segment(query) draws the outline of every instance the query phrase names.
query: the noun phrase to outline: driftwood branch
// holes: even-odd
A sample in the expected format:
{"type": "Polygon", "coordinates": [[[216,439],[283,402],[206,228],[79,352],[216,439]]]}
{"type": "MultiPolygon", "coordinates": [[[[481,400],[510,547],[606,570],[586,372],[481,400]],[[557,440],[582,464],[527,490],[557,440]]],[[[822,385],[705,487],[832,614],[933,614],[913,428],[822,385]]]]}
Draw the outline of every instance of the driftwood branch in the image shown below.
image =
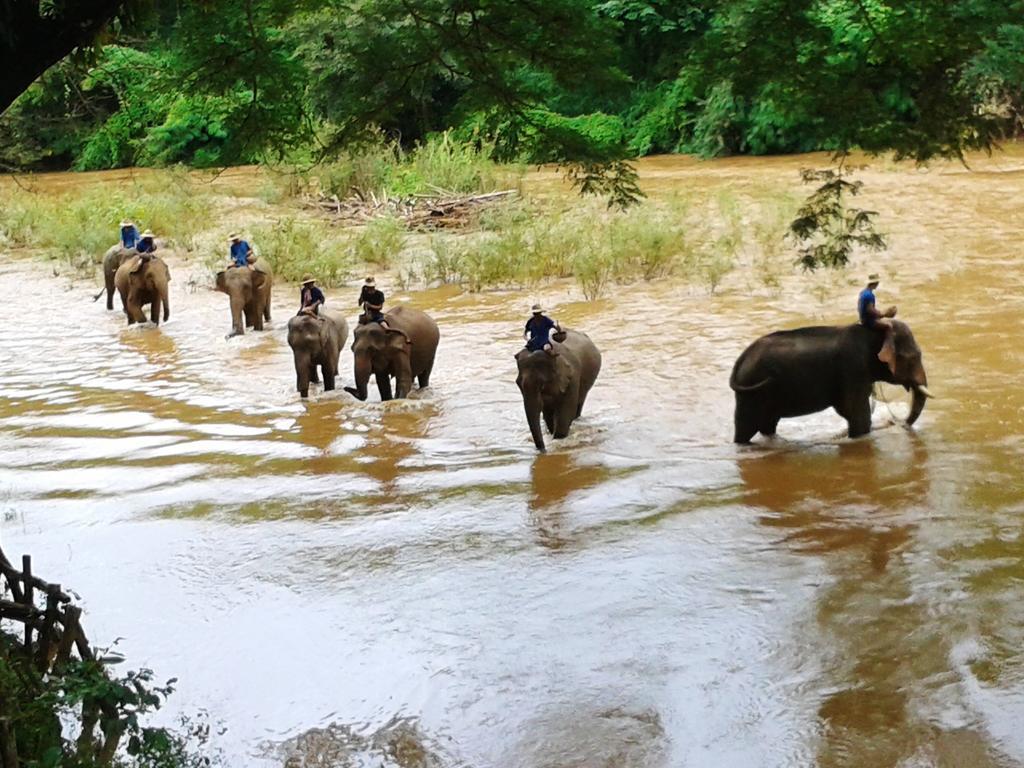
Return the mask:
{"type": "Polygon", "coordinates": [[[511,199],[518,193],[514,189],[467,196],[452,196],[443,194],[443,189],[440,196],[417,195],[409,198],[393,198],[384,193],[379,196],[371,192],[368,199],[354,197],[343,200],[333,196],[305,200],[303,204],[307,208],[316,210],[340,224],[354,226],[361,225],[380,217],[390,217],[402,220],[409,229],[432,229],[465,227],[473,223],[476,215],[487,206],[511,199]]]}

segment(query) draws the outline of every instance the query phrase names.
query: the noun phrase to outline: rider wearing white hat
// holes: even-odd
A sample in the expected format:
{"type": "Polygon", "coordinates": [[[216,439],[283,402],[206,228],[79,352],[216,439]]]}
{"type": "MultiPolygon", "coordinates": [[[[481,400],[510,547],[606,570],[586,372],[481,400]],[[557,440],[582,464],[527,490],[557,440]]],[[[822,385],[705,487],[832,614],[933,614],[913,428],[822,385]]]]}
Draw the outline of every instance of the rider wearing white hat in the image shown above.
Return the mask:
{"type": "Polygon", "coordinates": [[[228,267],[244,267],[252,270],[250,262],[253,256],[252,250],[248,242],[243,239],[238,233],[232,233],[228,239],[230,250],[231,263],[228,267]]]}
{"type": "Polygon", "coordinates": [[[157,249],[154,240],[155,235],[150,229],[146,229],[141,235],[137,244],[136,249],[140,254],[148,254],[153,252],[157,249]]]}
{"type": "Polygon", "coordinates": [[[130,219],[123,219],[120,223],[120,243],[122,248],[127,249],[131,249],[135,248],[140,236],[138,229],[130,219]]]}
{"type": "Polygon", "coordinates": [[[879,285],[880,279],[878,273],[873,273],[868,276],[867,285],[859,294],[857,303],[859,320],[861,324],[868,328],[880,330],[884,333],[883,345],[878,355],[879,360],[886,363],[894,369],[895,360],[894,356],[893,329],[891,318],[895,317],[897,311],[895,307],[891,307],[884,312],[877,308],[874,290],[879,285]]]}
{"type": "Polygon", "coordinates": [[[533,305],[530,318],[525,325],[524,336],[527,350],[532,351],[547,350],[551,348],[550,336],[552,329],[557,332],[562,331],[558,323],[545,315],[543,307],[539,303],[533,305]]]}
{"type": "Polygon", "coordinates": [[[358,304],[363,310],[363,314],[359,317],[359,324],[365,324],[371,322],[376,322],[387,328],[383,309],[385,294],[377,288],[374,277],[368,276],[365,280],[360,293],[358,304]]]}

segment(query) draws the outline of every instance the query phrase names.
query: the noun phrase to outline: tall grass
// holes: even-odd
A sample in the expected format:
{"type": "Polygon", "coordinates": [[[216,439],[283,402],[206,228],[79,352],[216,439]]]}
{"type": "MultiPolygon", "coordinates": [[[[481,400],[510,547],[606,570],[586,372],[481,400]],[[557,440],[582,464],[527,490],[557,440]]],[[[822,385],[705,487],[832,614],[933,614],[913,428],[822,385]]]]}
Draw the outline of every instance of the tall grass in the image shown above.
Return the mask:
{"type": "Polygon", "coordinates": [[[332,162],[315,167],[308,174],[323,193],[342,199],[355,196],[362,199],[447,194],[475,194],[517,187],[524,170],[521,166],[499,164],[489,159],[486,148],[480,149],[471,144],[454,140],[449,133],[431,135],[425,142],[406,151],[398,142],[387,141],[362,147],[339,157],[332,162]]]}
{"type": "Polygon", "coordinates": [[[348,238],[338,235],[322,224],[300,220],[293,217],[286,217],[275,222],[256,226],[252,230],[252,244],[262,258],[266,259],[272,264],[277,278],[292,282],[300,281],[306,272],[311,273],[324,286],[331,287],[342,284],[350,277],[355,266],[348,238]]]}
{"type": "Polygon", "coordinates": [[[469,236],[440,235],[433,237],[421,271],[427,278],[441,282],[464,284],[471,292],[494,288],[529,287],[549,278],[574,277],[588,299],[598,298],[613,284],[656,279],[692,267],[693,246],[683,222],[673,215],[655,209],[641,208],[619,213],[610,213],[593,206],[576,206],[567,211],[547,211],[517,203],[490,212],[482,220],[484,232],[469,236]]]}
{"type": "Polygon", "coordinates": [[[372,219],[355,238],[353,244],[354,255],[357,259],[385,270],[391,268],[395,259],[404,247],[407,236],[406,228],[403,222],[393,217],[383,216],[372,219]]]}
{"type": "Polygon", "coordinates": [[[209,205],[205,191],[180,174],[165,172],[117,187],[110,184],[88,186],[69,191],[32,191],[24,189],[11,189],[0,192],[0,235],[11,245],[37,249],[49,257],[63,261],[81,270],[88,270],[101,261],[104,253],[119,238],[119,220],[131,217],[141,229],[149,228],[170,246],[193,250],[195,236],[208,225],[209,205]]]}

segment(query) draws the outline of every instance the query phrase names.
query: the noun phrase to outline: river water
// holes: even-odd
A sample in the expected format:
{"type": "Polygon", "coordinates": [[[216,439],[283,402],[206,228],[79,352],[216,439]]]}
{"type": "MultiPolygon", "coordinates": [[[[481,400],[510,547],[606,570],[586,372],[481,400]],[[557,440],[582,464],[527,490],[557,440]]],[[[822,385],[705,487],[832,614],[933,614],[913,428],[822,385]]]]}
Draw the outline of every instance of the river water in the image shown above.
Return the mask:
{"type": "MultiPolygon", "coordinates": [[[[588,305],[565,283],[538,293],[562,322],[588,331],[605,354],[603,371],[570,438],[537,456],[523,418],[512,358],[529,296],[439,289],[394,295],[435,315],[443,334],[431,388],[403,402],[358,402],[339,390],[298,401],[284,327],[295,296],[280,286],[269,332],[228,340],[227,297],[174,279],[169,324],[126,328],[122,316],[90,302],[93,284],[66,285],[30,259],[5,256],[0,264],[0,533],[9,556],[32,553],[35,571],[81,594],[89,634],[179,684],[165,717],[207,711],[225,765],[313,764],[549,767],[716,766],[1024,766],[1024,566],[1023,389],[1019,384],[1024,297],[1019,202],[1024,191],[1024,153],[1017,149],[989,160],[917,170],[878,163],[864,174],[867,202],[881,211],[892,247],[869,265],[884,272],[880,300],[894,300],[918,337],[935,399],[911,432],[892,422],[907,411],[902,390],[884,388],[871,437],[849,442],[832,412],[781,423],[779,439],[740,449],[730,444],[733,399],[727,384],[731,363],[748,342],[773,329],[849,321],[861,265],[815,298],[815,278],[793,276],[774,294],[752,288],[738,272],[718,295],[671,280],[630,289],[588,305]],[[52,315],[38,315],[40,296],[51,297],[52,315]]],[[[652,195],[782,185],[799,192],[796,170],[824,160],[801,157],[716,161],[656,158],[641,163],[642,179],[652,195]]],[[[525,188],[557,194],[552,178],[536,173],[525,188]]],[[[329,301],[354,303],[356,289],[329,292],[329,301]]]]}

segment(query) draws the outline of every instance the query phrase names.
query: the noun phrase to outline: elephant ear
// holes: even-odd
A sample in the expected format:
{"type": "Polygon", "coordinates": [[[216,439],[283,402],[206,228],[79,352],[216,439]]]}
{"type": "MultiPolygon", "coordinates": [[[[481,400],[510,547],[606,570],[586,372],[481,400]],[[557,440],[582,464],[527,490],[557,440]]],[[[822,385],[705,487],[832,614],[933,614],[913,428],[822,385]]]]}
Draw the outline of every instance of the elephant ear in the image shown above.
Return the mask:
{"type": "Polygon", "coordinates": [[[557,357],[553,360],[554,376],[554,382],[558,392],[563,393],[569,388],[573,374],[572,366],[563,357],[557,357]]]}
{"type": "Polygon", "coordinates": [[[411,340],[405,332],[399,329],[389,328],[387,330],[389,344],[393,346],[398,346],[403,347],[412,345],[411,340]]]}
{"type": "Polygon", "coordinates": [[[134,263],[130,266],[129,271],[130,274],[135,274],[139,272],[143,267],[147,261],[140,257],[136,257],[134,263]]]}
{"type": "Polygon", "coordinates": [[[253,270],[251,274],[252,284],[254,289],[261,289],[265,282],[266,278],[265,274],[257,270],[253,270]]]}
{"type": "Polygon", "coordinates": [[[216,274],[215,281],[215,286],[218,291],[226,292],[226,270],[221,270],[216,274]]]}

